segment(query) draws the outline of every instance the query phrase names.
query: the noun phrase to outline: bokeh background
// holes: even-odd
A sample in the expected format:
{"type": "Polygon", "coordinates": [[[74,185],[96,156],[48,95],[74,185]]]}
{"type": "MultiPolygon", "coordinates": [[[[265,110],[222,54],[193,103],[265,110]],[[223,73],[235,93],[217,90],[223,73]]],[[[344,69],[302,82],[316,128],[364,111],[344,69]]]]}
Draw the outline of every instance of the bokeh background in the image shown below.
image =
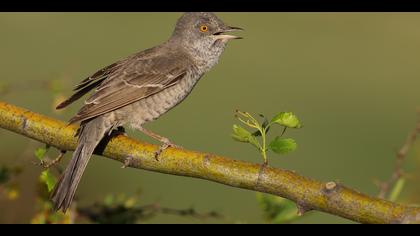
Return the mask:
{"type": "MultiPolygon", "coordinates": [[[[390,176],[397,151],[416,122],[416,109],[420,104],[420,13],[219,13],[220,17],[228,24],[245,28],[243,40],[231,42],[217,66],[201,80],[191,95],[181,105],[147,127],[156,132],[171,138],[174,142],[190,149],[215,153],[246,161],[262,162],[257,152],[247,145],[235,142],[230,138],[231,128],[236,121],[233,116],[236,109],[272,116],[280,111],[294,111],[305,124],[304,129],[288,131],[288,135],[296,139],[300,147],[296,152],[283,156],[270,155],[271,166],[295,170],[303,175],[325,181],[335,180],[374,196],[379,190],[372,182],[376,179],[384,180],[390,176]]],[[[110,63],[162,42],[170,36],[175,22],[182,13],[0,13],[0,89],[0,100],[66,121],[79,109],[81,101],[60,113],[54,111],[53,104],[71,94],[71,90],[76,83],[110,63]]],[[[91,203],[109,193],[134,193],[141,189],[141,202],[148,203],[159,201],[162,205],[177,208],[193,207],[199,211],[216,211],[227,217],[223,220],[208,220],[204,223],[220,223],[231,222],[264,223],[254,192],[228,187],[207,181],[130,169],[121,169],[121,163],[97,157],[91,160],[78,191],[79,205],[91,203]]],[[[19,178],[21,184],[20,197],[15,201],[0,201],[0,223],[16,223],[29,222],[35,211],[35,183],[41,170],[32,164],[34,149],[43,145],[0,129],[1,164],[13,165],[17,163],[24,165],[25,171],[19,178]]],[[[317,212],[295,221],[299,223],[351,223],[344,219],[317,212]]],[[[404,190],[399,202],[420,203],[420,193],[415,179],[404,190]]],[[[147,221],[151,223],[203,223],[198,219],[162,215],[147,221]]],[[[417,143],[410,152],[405,168],[416,173],[420,158],[420,147],[417,143]]],[[[142,135],[129,130],[129,135],[151,141],[142,135]]]]}

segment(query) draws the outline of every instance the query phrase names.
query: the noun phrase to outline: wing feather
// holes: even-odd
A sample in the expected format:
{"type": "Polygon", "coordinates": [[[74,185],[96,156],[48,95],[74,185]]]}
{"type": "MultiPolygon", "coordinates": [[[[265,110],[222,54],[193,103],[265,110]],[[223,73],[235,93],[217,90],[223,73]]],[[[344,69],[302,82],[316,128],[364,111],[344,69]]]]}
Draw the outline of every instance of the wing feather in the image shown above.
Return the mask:
{"type": "Polygon", "coordinates": [[[88,120],[103,114],[131,104],[161,91],[176,84],[184,78],[190,65],[189,58],[183,55],[175,54],[164,55],[161,54],[151,58],[150,54],[146,59],[141,56],[138,58],[133,58],[121,66],[116,70],[108,74],[106,78],[98,85],[91,81],[81,82],[86,84],[82,88],[87,88],[95,85],[95,92],[86,100],[85,104],[76,115],[70,121],[71,123],[88,120]]]}
{"type": "Polygon", "coordinates": [[[93,89],[99,86],[108,76],[120,66],[120,64],[116,63],[113,64],[108,66],[100,70],[93,75],[87,78],[81,82],[74,88],[75,94],[74,94],[69,98],[57,106],[56,109],[62,109],[66,107],[76,101],[89,92],[93,89]]]}

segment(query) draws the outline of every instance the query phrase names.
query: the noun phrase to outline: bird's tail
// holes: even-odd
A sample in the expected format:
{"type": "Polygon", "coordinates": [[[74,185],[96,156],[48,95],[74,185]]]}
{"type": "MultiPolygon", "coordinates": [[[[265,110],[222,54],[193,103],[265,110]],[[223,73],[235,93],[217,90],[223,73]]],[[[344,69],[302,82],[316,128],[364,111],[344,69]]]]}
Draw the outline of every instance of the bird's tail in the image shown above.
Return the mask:
{"type": "Polygon", "coordinates": [[[57,183],[51,197],[54,207],[57,211],[61,209],[66,212],[70,205],[74,197],[78,185],[85,169],[96,147],[109,129],[101,117],[95,119],[81,125],[79,132],[78,146],[74,152],[72,158],[64,172],[57,183]]]}

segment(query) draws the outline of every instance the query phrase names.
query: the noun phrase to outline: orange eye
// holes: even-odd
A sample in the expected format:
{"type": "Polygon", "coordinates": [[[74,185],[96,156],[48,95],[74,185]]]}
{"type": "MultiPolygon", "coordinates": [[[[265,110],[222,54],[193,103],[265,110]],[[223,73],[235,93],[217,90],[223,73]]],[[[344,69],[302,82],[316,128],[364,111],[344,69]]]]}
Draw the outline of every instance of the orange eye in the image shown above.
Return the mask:
{"type": "Polygon", "coordinates": [[[203,32],[207,32],[208,31],[208,27],[206,25],[202,25],[201,27],[200,25],[200,31],[203,32]]]}

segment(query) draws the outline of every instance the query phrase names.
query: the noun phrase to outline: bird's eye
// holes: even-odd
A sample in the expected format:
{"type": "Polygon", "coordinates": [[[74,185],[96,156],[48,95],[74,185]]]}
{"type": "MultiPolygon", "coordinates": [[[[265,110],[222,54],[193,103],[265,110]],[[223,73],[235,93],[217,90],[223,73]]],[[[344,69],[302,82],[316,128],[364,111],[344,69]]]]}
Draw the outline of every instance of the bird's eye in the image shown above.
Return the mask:
{"type": "Polygon", "coordinates": [[[204,25],[201,25],[200,27],[200,31],[203,32],[207,32],[208,30],[208,26],[204,25]]]}

